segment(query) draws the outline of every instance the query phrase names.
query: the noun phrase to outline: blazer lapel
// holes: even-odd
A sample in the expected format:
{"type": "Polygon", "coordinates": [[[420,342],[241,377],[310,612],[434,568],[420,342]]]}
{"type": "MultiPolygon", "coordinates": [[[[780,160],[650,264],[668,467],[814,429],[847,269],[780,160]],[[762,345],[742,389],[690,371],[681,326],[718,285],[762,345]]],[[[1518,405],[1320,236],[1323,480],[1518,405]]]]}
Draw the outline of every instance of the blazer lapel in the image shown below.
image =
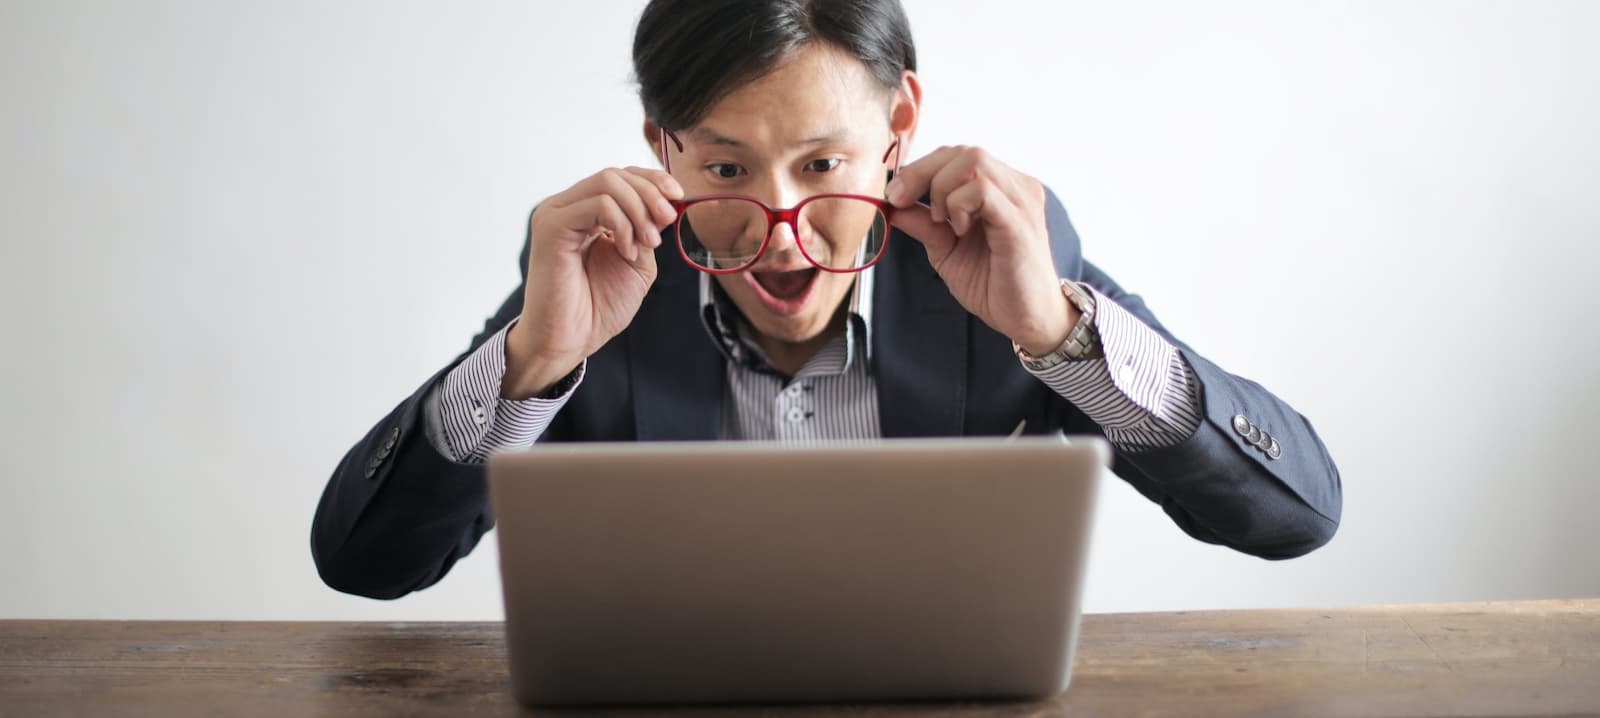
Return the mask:
{"type": "Polygon", "coordinates": [[[882,434],[886,437],[951,436],[963,435],[967,385],[968,353],[968,316],[930,265],[925,252],[918,241],[896,230],[884,259],[875,268],[872,339],[873,349],[873,371],[878,394],[882,434]]]}
{"type": "Polygon", "coordinates": [[[698,316],[700,308],[696,273],[677,254],[675,241],[669,230],[657,251],[658,277],[626,333],[637,439],[643,441],[675,441],[714,440],[720,438],[725,368],[725,359],[712,343],[698,316]]]}

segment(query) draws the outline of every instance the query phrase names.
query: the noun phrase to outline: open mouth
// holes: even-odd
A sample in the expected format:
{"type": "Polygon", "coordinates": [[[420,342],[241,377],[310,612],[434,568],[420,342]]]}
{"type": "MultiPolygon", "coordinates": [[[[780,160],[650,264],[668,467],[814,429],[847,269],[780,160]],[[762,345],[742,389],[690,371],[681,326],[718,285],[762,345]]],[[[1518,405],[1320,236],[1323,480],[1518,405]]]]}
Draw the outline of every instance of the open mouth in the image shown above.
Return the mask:
{"type": "Polygon", "coordinates": [[[803,269],[784,271],[751,271],[745,276],[756,289],[759,297],[768,309],[779,315],[795,315],[803,308],[817,282],[819,270],[813,267],[803,269]]]}

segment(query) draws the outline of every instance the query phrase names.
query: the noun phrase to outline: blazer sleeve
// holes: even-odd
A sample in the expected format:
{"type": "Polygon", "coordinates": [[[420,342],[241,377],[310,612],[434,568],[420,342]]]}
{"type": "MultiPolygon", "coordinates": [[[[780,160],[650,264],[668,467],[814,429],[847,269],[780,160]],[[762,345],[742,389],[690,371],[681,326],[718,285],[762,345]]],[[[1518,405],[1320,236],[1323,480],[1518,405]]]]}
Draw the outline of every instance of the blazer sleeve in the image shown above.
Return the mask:
{"type": "Polygon", "coordinates": [[[1047,202],[1047,219],[1060,276],[1083,280],[1147,324],[1175,346],[1198,380],[1201,424],[1186,440],[1171,446],[1133,451],[1117,450],[1112,470],[1163,509],[1183,531],[1200,540],[1229,547],[1262,558],[1283,559],[1301,556],[1329,542],[1336,531],[1342,514],[1342,483],[1331,455],[1307,419],[1259,384],[1224,370],[1173,336],[1153,315],[1139,296],[1123,289],[1102,270],[1081,258],[1079,241],[1059,200],[1051,193],[1047,202]],[[1250,427],[1278,441],[1276,458],[1260,446],[1264,441],[1250,427]]]}
{"type": "MultiPolygon", "coordinates": [[[[422,413],[427,393],[465,358],[519,315],[523,304],[523,288],[517,287],[471,341],[469,347],[375,424],[343,457],[326,485],[313,519],[310,538],[313,559],[324,583],[340,591],[380,599],[393,599],[434,584],[462,557],[469,553],[492,525],[485,465],[459,463],[441,455],[427,436],[422,413]]],[[[525,279],[529,251],[525,240],[520,262],[525,279]]]]}

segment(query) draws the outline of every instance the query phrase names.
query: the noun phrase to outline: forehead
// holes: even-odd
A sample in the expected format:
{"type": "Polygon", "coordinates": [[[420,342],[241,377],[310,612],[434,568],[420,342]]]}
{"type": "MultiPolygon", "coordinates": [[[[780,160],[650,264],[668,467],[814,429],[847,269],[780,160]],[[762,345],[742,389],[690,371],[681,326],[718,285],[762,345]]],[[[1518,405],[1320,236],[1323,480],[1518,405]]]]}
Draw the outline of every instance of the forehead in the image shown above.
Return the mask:
{"type": "Polygon", "coordinates": [[[817,143],[824,139],[838,140],[874,136],[887,131],[887,93],[861,62],[841,51],[821,43],[812,43],[795,52],[765,75],[734,90],[715,104],[698,126],[687,129],[685,139],[701,144],[731,145],[765,149],[817,143]]]}

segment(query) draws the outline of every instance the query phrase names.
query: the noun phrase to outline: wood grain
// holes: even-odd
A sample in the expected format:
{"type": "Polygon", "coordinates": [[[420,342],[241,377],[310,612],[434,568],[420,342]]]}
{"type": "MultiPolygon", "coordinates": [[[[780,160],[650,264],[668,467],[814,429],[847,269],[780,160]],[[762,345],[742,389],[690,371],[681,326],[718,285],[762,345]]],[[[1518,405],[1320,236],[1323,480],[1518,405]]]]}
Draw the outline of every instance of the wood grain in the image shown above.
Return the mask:
{"type": "Polygon", "coordinates": [[[0,621],[0,715],[302,715],[747,716],[1186,716],[1397,716],[1600,715],[1600,599],[1533,602],[1290,610],[1088,615],[1084,620],[1073,685],[1065,695],[1045,702],[760,706],[522,711],[510,697],[500,623],[360,623],[0,621]]]}

